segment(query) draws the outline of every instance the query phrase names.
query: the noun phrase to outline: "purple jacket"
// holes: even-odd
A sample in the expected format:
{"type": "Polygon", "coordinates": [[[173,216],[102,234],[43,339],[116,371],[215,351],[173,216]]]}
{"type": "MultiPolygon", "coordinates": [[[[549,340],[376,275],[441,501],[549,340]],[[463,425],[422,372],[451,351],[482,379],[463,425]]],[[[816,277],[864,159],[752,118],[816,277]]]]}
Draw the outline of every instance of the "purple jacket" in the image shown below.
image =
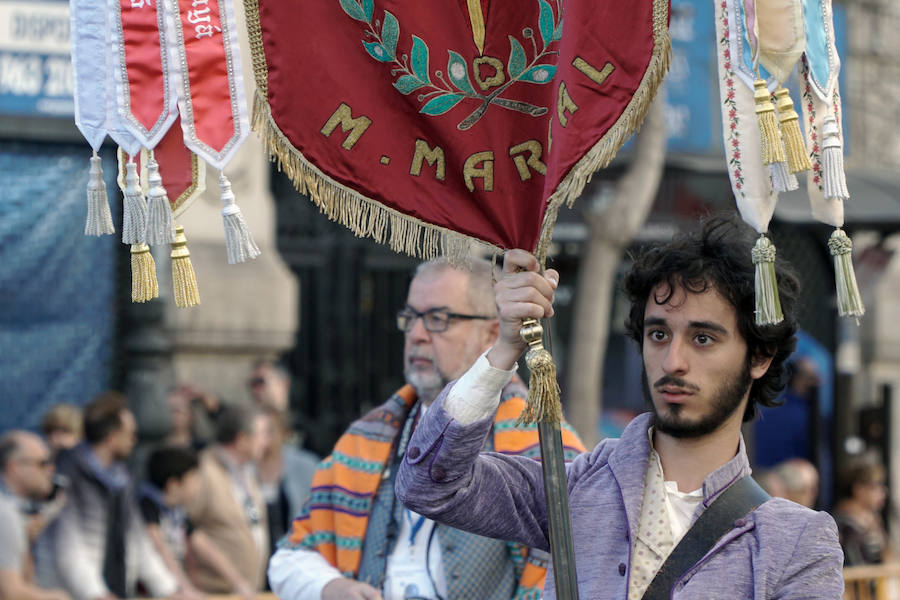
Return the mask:
{"type": "MultiPolygon", "coordinates": [[[[486,536],[515,541],[549,551],[545,497],[540,463],[529,459],[479,451],[492,423],[490,418],[463,427],[442,409],[446,389],[416,428],[397,478],[397,495],[408,508],[445,524],[486,536]]],[[[771,499],[737,522],[702,559],[682,576],[673,588],[673,600],[795,599],[840,600],[843,591],[842,556],[834,520],[826,513],[813,511],[784,499],[771,499]]],[[[651,417],[648,413],[633,420],[620,439],[604,439],[592,452],[579,455],[566,469],[573,531],[577,582],[581,600],[627,599],[631,543],[637,532],[650,447],[647,433],[651,417]]],[[[698,512],[710,504],[727,486],[751,471],[742,441],[738,455],[707,477],[703,484],[704,500],[698,512]]],[[[548,571],[544,600],[555,599],[552,569],[548,571]]]]}

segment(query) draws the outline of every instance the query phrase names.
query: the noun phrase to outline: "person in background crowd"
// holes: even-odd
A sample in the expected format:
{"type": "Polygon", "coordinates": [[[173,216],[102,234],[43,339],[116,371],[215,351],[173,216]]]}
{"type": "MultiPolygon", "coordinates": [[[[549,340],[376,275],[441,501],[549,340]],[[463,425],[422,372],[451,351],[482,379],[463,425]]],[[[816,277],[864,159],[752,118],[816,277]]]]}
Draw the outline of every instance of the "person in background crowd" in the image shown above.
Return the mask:
{"type": "Polygon", "coordinates": [[[801,356],[793,358],[787,363],[788,385],[781,397],[783,404],[776,407],[762,409],[760,417],[754,424],[755,454],[756,464],[766,469],[792,458],[801,458],[808,461],[814,459],[815,451],[813,444],[813,416],[817,408],[817,394],[821,381],[816,364],[810,357],[801,356]]]}
{"type": "Polygon", "coordinates": [[[133,450],[136,439],[136,421],[122,394],[107,391],[85,406],[83,417],[85,442],[58,456],[58,469],[70,479],[65,507],[39,542],[48,544],[51,554],[39,553],[47,562],[39,567],[42,581],[58,582],[77,600],[90,600],[131,597],[136,594],[139,582],[152,596],[171,596],[177,592],[177,581],[169,572],[147,537],[139,515],[133,483],[124,463],[133,450]]]}
{"type": "Polygon", "coordinates": [[[148,479],[139,486],[139,506],[147,534],[171,573],[177,578],[184,600],[200,600],[205,596],[195,588],[185,573],[183,566],[187,548],[187,542],[191,529],[184,508],[188,501],[198,493],[200,483],[197,456],[192,449],[176,446],[156,448],[149,456],[146,470],[148,479]]]}
{"type": "MultiPolygon", "coordinates": [[[[402,507],[394,492],[394,478],[410,434],[445,384],[461,375],[496,339],[498,325],[492,291],[492,264],[482,259],[471,259],[470,269],[456,269],[444,260],[420,264],[410,284],[406,306],[398,313],[397,326],[405,333],[404,370],[406,385],[380,406],[353,423],[315,473],[311,498],[293,524],[293,528],[269,563],[269,581],[277,596],[294,600],[397,600],[405,598],[460,600],[504,600],[536,597],[543,585],[547,554],[442,526],[402,507]]],[[[524,406],[525,386],[516,377],[503,391],[501,404],[495,415],[493,435],[488,437],[486,447],[500,452],[538,458],[537,428],[517,426],[516,421],[524,406]]],[[[562,433],[568,459],[584,448],[567,424],[562,433]]]]}
{"type": "Polygon", "coordinates": [[[220,401],[215,395],[201,390],[190,384],[181,384],[171,390],[167,398],[170,413],[171,429],[165,440],[166,444],[193,448],[199,450],[212,441],[215,435],[215,420],[222,407],[220,401]]]}
{"type": "Polygon", "coordinates": [[[807,460],[800,458],[793,458],[777,465],[773,470],[784,484],[784,492],[778,495],[809,508],[814,508],[819,494],[819,476],[816,467],[807,460]]]}
{"type": "Polygon", "coordinates": [[[319,459],[315,454],[301,449],[289,442],[291,432],[287,423],[287,415],[271,406],[262,409],[269,417],[269,443],[259,464],[260,484],[262,494],[265,499],[269,525],[270,555],[275,552],[277,543],[289,529],[293,518],[299,514],[309,494],[312,480],[319,459]]]}
{"type": "Polygon", "coordinates": [[[289,409],[290,387],[291,381],[289,372],[283,366],[268,360],[259,360],[254,363],[248,385],[253,402],[259,407],[271,406],[285,415],[289,409]]]}
{"type": "Polygon", "coordinates": [[[193,525],[195,534],[191,536],[191,558],[187,564],[187,572],[198,587],[208,593],[237,593],[246,598],[251,598],[262,589],[269,547],[266,507],[259,489],[256,467],[268,443],[268,417],[256,408],[239,405],[222,407],[216,422],[216,442],[200,454],[200,489],[187,505],[188,518],[193,525]],[[213,548],[218,549],[225,560],[220,562],[213,548]]]}
{"type": "Polygon", "coordinates": [[[881,514],[887,497],[886,472],[880,462],[870,457],[864,456],[851,460],[843,471],[840,480],[840,499],[834,510],[834,517],[837,523],[846,566],[873,564],[897,560],[897,556],[890,545],[881,514]]]}
{"type": "Polygon", "coordinates": [[[30,545],[27,533],[27,518],[26,511],[32,502],[42,500],[51,492],[54,466],[48,447],[37,435],[19,430],[13,430],[0,437],[0,599],[21,600],[69,600],[68,594],[59,589],[43,589],[31,583],[30,545]]]}
{"type": "Polygon", "coordinates": [[[761,487],[771,496],[785,498],[787,492],[784,482],[774,469],[755,471],[754,478],[761,487]]]}
{"type": "Polygon", "coordinates": [[[66,403],[62,403],[53,406],[41,419],[41,429],[54,455],[60,451],[73,448],[81,441],[83,436],[82,417],[81,411],[77,406],[66,403]]]}

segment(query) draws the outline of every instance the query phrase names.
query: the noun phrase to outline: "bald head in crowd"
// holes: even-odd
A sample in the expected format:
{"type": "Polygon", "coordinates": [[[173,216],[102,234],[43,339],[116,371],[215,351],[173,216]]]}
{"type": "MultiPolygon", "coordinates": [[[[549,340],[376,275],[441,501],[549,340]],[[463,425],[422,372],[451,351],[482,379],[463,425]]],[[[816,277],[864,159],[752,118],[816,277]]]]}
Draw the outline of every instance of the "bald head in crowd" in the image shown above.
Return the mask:
{"type": "Polygon", "coordinates": [[[52,489],[52,479],[54,468],[49,449],[46,444],[38,435],[22,430],[13,430],[0,437],[0,475],[6,488],[17,496],[35,500],[45,498],[52,489]]]}

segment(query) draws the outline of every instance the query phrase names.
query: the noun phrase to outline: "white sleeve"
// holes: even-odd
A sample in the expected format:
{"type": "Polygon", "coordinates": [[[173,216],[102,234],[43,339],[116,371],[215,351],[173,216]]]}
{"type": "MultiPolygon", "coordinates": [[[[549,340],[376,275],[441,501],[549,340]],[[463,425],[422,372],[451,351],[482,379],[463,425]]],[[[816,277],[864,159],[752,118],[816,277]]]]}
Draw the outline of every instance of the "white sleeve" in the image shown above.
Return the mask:
{"type": "Polygon", "coordinates": [[[342,577],[340,571],[334,567],[320,554],[314,550],[279,548],[271,558],[268,567],[268,577],[272,590],[280,600],[321,600],[323,588],[332,581],[342,577]]]}
{"type": "Polygon", "coordinates": [[[178,589],[178,581],[170,571],[150,540],[139,517],[135,514],[134,519],[131,524],[132,530],[137,537],[139,550],[138,571],[138,579],[145,584],[151,596],[165,598],[172,596],[178,589]]]}
{"type": "Polygon", "coordinates": [[[498,407],[502,390],[508,383],[515,372],[516,367],[508,371],[493,367],[487,360],[487,351],[476,360],[469,370],[460,377],[450,391],[444,401],[444,408],[448,414],[461,424],[467,425],[493,415],[498,407]]]}
{"type": "Polygon", "coordinates": [[[77,510],[70,504],[64,509],[57,522],[57,527],[53,544],[53,560],[58,580],[75,600],[90,600],[110,594],[102,576],[103,559],[102,544],[95,540],[91,543],[87,543],[87,536],[79,526],[77,510]]]}

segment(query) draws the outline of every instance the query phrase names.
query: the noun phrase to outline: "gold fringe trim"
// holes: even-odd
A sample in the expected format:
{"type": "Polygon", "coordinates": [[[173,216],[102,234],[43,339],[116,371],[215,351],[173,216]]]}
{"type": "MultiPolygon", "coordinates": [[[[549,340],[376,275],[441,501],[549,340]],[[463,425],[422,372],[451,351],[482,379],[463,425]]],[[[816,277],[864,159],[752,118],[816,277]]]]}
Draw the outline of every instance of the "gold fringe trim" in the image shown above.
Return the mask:
{"type": "MultiPolygon", "coordinates": [[[[244,0],[245,18],[251,52],[251,61],[257,90],[266,98],[268,94],[268,71],[261,31],[258,0],[244,0]]],[[[254,105],[254,117],[256,107],[254,105]]]]}
{"type": "Polygon", "coordinates": [[[131,245],[132,293],[132,303],[143,303],[158,297],[159,291],[155,262],[147,244],[141,243],[131,245]]]}
{"type": "MultiPolygon", "coordinates": [[[[370,237],[379,243],[387,243],[392,250],[427,260],[441,256],[456,264],[465,264],[474,247],[488,254],[502,254],[503,250],[485,241],[422,221],[381,204],[335,181],[313,165],[286,138],[274,120],[268,101],[268,71],[260,25],[258,0],[244,0],[247,26],[256,86],[253,109],[253,129],[260,133],[269,156],[290,179],[301,194],[308,194],[310,198],[329,219],[340,223],[361,237],[370,237]]],[[[654,48],[642,81],[628,105],[612,127],[572,168],[548,199],[538,242],[534,254],[543,266],[560,206],[564,203],[571,207],[595,172],[609,164],[623,144],[640,128],[659,87],[669,67],[671,56],[671,40],[668,33],[668,0],[654,0],[653,16],[654,48]]]]}
{"type": "Polygon", "coordinates": [[[659,87],[669,68],[671,57],[671,41],[668,31],[668,0],[654,0],[653,16],[654,44],[653,54],[640,84],[628,105],[612,127],[607,132],[572,168],[547,200],[548,206],[544,216],[539,240],[534,254],[543,267],[559,209],[564,202],[570,209],[597,170],[604,168],[611,162],[623,144],[640,128],[659,87]]]}
{"type": "Polygon", "coordinates": [[[453,264],[464,265],[475,248],[491,253],[503,253],[500,248],[476,238],[425,222],[381,204],[335,181],[308,161],[283,134],[275,122],[266,99],[258,88],[254,98],[253,129],[260,133],[267,154],[292,181],[299,192],[308,195],[317,207],[331,220],[342,224],[359,237],[370,237],[379,243],[388,245],[394,251],[426,260],[444,256],[453,264]]]}

